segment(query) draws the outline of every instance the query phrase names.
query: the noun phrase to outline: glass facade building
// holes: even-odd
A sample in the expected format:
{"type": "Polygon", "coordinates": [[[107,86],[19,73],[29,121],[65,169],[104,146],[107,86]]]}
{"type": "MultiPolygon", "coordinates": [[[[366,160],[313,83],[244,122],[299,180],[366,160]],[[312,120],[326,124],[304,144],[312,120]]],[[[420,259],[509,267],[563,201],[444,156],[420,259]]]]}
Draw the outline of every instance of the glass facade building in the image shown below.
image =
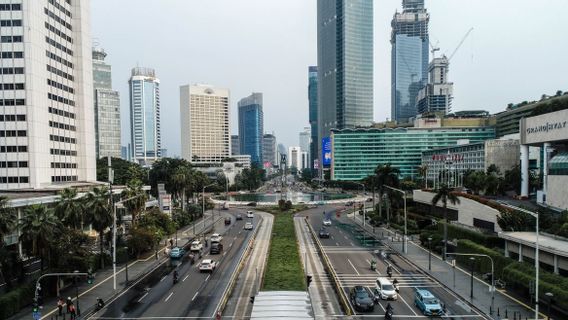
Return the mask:
{"type": "Polygon", "coordinates": [[[161,157],[161,138],[160,115],[159,80],[155,76],[155,71],[152,69],[136,67],[132,69],[131,77],[129,81],[130,91],[131,140],[133,156],[132,159],[142,165],[150,165],[161,157]]]}
{"type": "Polygon", "coordinates": [[[377,166],[381,164],[389,164],[399,169],[402,177],[418,177],[417,169],[421,164],[423,152],[434,149],[457,145],[458,140],[468,139],[470,143],[476,143],[495,138],[495,129],[491,127],[450,127],[428,128],[400,128],[374,129],[376,128],[333,130],[332,137],[332,180],[360,180],[372,174],[377,166]]]}
{"type": "Polygon", "coordinates": [[[391,55],[391,115],[392,119],[398,122],[406,122],[417,114],[417,97],[420,90],[426,85],[428,77],[429,42],[428,29],[429,15],[424,7],[424,0],[403,1],[403,13],[396,12],[391,23],[392,28],[391,39],[392,48],[391,55]]]}
{"type": "Polygon", "coordinates": [[[264,131],[263,122],[263,110],[262,93],[252,93],[251,95],[242,99],[238,103],[239,138],[240,152],[241,155],[251,155],[251,163],[261,164],[263,160],[262,154],[263,144],[263,135],[264,131]]]}
{"type": "Polygon", "coordinates": [[[317,95],[317,125],[319,133],[317,138],[318,146],[317,156],[321,157],[321,138],[329,137],[331,129],[340,129],[371,125],[373,118],[373,0],[318,0],[317,5],[318,62],[317,95]]]}
{"type": "MultiPolygon", "coordinates": [[[[317,141],[319,141],[318,136],[318,93],[317,89],[318,84],[317,71],[317,66],[309,66],[308,73],[308,90],[309,112],[309,121],[311,129],[311,140],[309,150],[312,158],[317,158],[317,141]]],[[[310,162],[310,168],[314,168],[313,161],[310,162]]]]}

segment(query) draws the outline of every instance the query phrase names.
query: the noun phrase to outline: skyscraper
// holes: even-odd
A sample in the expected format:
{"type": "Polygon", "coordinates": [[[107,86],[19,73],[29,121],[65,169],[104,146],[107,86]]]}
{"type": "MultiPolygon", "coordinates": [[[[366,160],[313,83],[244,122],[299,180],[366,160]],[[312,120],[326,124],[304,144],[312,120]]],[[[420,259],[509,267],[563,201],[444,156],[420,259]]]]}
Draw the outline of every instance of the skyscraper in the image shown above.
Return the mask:
{"type": "MultiPolygon", "coordinates": [[[[317,144],[319,140],[318,135],[318,93],[317,89],[318,85],[317,70],[318,70],[317,66],[309,66],[308,81],[309,81],[308,88],[309,112],[309,121],[311,129],[311,139],[310,146],[309,150],[311,158],[316,160],[318,152],[317,149],[317,144]]],[[[313,160],[308,167],[313,168],[313,160]]]]}
{"type": "Polygon", "coordinates": [[[302,153],[305,153],[305,157],[304,162],[306,163],[302,166],[305,167],[310,167],[309,164],[311,156],[310,154],[310,150],[311,134],[310,127],[304,127],[304,130],[299,133],[299,145],[302,153]]]}
{"type": "Polygon", "coordinates": [[[318,156],[321,160],[321,140],[330,136],[330,130],[334,128],[340,129],[371,125],[373,118],[373,0],[317,0],[318,67],[318,76],[317,83],[318,98],[317,102],[318,108],[317,118],[319,134],[318,141],[318,156]]]}
{"type": "Polygon", "coordinates": [[[159,86],[160,80],[156,78],[154,69],[137,67],[132,69],[129,82],[130,96],[130,111],[131,133],[131,139],[133,155],[133,161],[137,162],[142,165],[150,165],[161,157],[161,148],[160,105],[159,86]]]}
{"type": "Polygon", "coordinates": [[[38,189],[54,183],[96,180],[96,164],[93,101],[93,85],[91,55],[90,10],[90,1],[12,1],[0,0],[1,29],[0,86],[0,164],[0,189],[38,189]]]}
{"type": "Polygon", "coordinates": [[[398,122],[406,122],[417,114],[417,97],[419,92],[427,83],[428,60],[429,54],[429,42],[428,29],[429,15],[424,6],[424,0],[403,0],[403,13],[396,12],[391,23],[392,28],[391,39],[392,48],[391,55],[391,115],[392,119],[398,122]]]}
{"type": "Polygon", "coordinates": [[[453,83],[446,81],[448,80],[449,62],[447,57],[444,55],[441,57],[432,59],[432,60],[429,66],[429,83],[418,93],[417,102],[418,113],[435,112],[440,112],[445,114],[451,112],[451,106],[453,90],[453,83]]]}
{"type": "Polygon", "coordinates": [[[109,156],[121,158],[121,135],[120,106],[119,95],[118,91],[112,90],[111,70],[111,66],[103,61],[107,55],[103,49],[92,49],[93,67],[94,106],[95,118],[96,150],[97,158],[109,156]]]}
{"type": "Polygon", "coordinates": [[[262,140],[264,131],[263,124],[263,104],[262,93],[252,93],[251,95],[242,99],[238,103],[239,134],[240,146],[240,154],[243,155],[247,154],[251,156],[251,163],[261,164],[262,160],[262,149],[263,145],[262,140]]]}
{"type": "Polygon", "coordinates": [[[276,159],[276,137],[272,134],[264,134],[263,139],[263,148],[262,152],[263,160],[265,166],[269,166],[271,167],[277,164],[276,159]]]}
{"type": "Polygon", "coordinates": [[[207,85],[185,85],[180,87],[180,104],[181,126],[182,156],[185,159],[193,163],[220,163],[223,159],[227,158],[231,155],[230,142],[229,111],[229,90],[224,88],[218,88],[207,85]]]}
{"type": "Polygon", "coordinates": [[[240,149],[239,136],[237,135],[231,135],[231,155],[240,155],[240,149]]]}

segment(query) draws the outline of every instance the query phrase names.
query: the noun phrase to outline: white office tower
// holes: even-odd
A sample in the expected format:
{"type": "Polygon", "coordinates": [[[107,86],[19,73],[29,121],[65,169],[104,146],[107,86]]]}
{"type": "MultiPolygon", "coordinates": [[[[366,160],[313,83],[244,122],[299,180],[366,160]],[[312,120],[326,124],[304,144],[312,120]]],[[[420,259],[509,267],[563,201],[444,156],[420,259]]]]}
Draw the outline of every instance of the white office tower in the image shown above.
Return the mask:
{"type": "Polygon", "coordinates": [[[432,60],[429,65],[429,81],[427,85],[419,91],[416,102],[419,115],[422,114],[432,112],[440,112],[444,114],[450,113],[451,109],[451,104],[453,97],[453,82],[448,82],[449,60],[444,54],[443,56],[432,60]]]}
{"type": "Polygon", "coordinates": [[[129,82],[130,96],[130,120],[131,126],[132,160],[144,166],[150,166],[161,157],[161,149],[160,105],[159,86],[160,81],[156,77],[154,69],[137,67],[132,69],[129,82]]]}
{"type": "Polygon", "coordinates": [[[90,14],[90,1],[76,1],[54,0],[47,1],[0,0],[1,39],[0,52],[0,189],[37,189],[63,182],[96,181],[96,167],[91,53],[90,14]]]}
{"type": "Polygon", "coordinates": [[[288,160],[287,158],[288,163],[287,164],[289,168],[293,167],[299,170],[303,169],[302,166],[302,152],[300,147],[298,146],[288,147],[288,160]]]}
{"type": "Polygon", "coordinates": [[[231,148],[230,143],[231,139],[229,123],[229,90],[224,88],[218,88],[206,85],[185,85],[180,87],[181,142],[182,146],[182,157],[187,160],[193,163],[220,163],[222,160],[231,156],[231,148]]]}

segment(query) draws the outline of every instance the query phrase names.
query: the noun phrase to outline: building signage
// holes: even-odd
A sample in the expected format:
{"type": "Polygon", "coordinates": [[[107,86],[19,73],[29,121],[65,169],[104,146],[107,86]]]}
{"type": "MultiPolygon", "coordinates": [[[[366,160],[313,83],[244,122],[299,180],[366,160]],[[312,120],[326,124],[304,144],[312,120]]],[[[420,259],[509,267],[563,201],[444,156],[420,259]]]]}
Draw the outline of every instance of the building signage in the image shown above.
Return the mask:
{"type": "Polygon", "coordinates": [[[329,167],[331,164],[331,157],[332,159],[331,152],[331,138],[329,137],[325,137],[323,138],[322,139],[322,165],[325,167],[329,167]]]}
{"type": "Polygon", "coordinates": [[[559,121],[561,122],[556,122],[552,123],[546,122],[546,124],[536,126],[527,128],[526,131],[527,134],[530,134],[543,132],[547,132],[566,128],[568,121],[559,121]]]}
{"type": "Polygon", "coordinates": [[[540,144],[540,143],[557,141],[568,140],[568,109],[553,112],[531,117],[524,118],[520,119],[521,125],[520,131],[521,135],[521,144],[540,144]]]}

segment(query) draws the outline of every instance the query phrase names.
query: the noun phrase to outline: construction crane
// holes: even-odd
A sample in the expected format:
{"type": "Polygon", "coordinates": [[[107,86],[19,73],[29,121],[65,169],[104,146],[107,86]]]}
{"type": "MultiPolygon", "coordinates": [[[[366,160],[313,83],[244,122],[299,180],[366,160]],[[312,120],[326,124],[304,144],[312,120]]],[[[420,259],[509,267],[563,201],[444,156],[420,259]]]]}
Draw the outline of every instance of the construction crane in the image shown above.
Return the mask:
{"type": "Polygon", "coordinates": [[[462,45],[468,36],[473,30],[475,28],[471,27],[462,38],[461,40],[450,56],[449,55],[448,62],[449,62],[456,53],[458,50],[462,45]]]}
{"type": "Polygon", "coordinates": [[[432,57],[434,60],[435,56],[435,52],[438,51],[440,51],[440,48],[437,46],[439,42],[438,40],[435,45],[431,45],[433,44],[429,41],[429,44],[431,48],[432,57]]]}

